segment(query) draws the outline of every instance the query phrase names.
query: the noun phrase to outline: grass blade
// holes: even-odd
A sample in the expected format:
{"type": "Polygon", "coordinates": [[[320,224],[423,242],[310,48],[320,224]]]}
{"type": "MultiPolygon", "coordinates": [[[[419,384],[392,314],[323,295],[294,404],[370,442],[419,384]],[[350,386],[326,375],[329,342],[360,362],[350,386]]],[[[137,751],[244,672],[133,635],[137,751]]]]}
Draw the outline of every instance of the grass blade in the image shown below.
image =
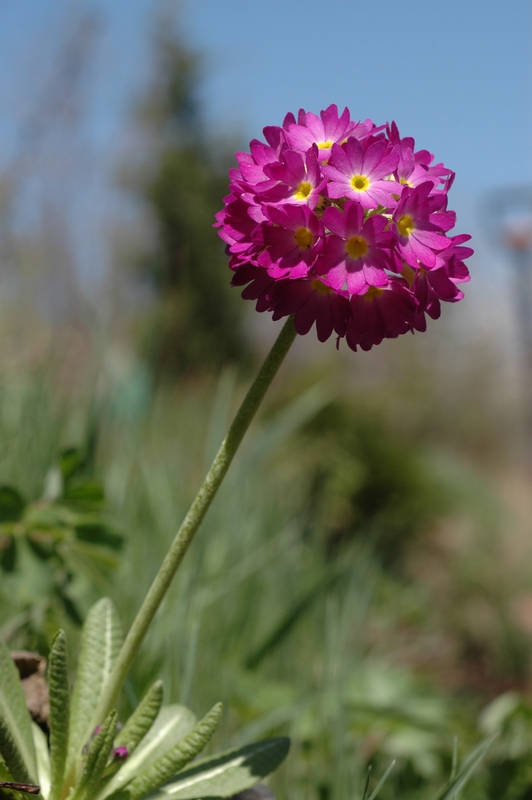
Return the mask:
{"type": "Polygon", "coordinates": [[[498,731],[480,743],[464,761],[461,767],[457,770],[454,778],[449,783],[438,797],[437,800],[454,800],[458,793],[462,789],[486,754],[499,736],[498,731]]]}
{"type": "Polygon", "coordinates": [[[395,766],[397,760],[393,760],[390,764],[382,777],[368,799],[369,800],[375,800],[380,790],[384,784],[388,777],[391,772],[395,766]]]}

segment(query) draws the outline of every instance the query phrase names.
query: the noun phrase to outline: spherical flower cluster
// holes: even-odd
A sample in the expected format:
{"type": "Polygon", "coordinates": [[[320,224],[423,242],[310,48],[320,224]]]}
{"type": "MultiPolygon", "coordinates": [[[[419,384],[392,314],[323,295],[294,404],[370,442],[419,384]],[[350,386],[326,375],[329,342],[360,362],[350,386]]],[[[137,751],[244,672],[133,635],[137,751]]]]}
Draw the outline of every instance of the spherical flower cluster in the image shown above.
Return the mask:
{"type": "Polygon", "coordinates": [[[435,319],[440,316],[440,302],[456,302],[464,296],[456,285],[470,279],[464,260],[474,252],[463,245],[471,236],[448,234],[455,225],[455,213],[447,209],[447,194],[455,175],[425,150],[416,150],[413,137],[401,138],[396,124],[376,127],[372,121],[352,122],[347,107],[340,116],[333,104],[318,116],[300,109],[297,119],[289,113],[281,126],[264,128],[265,142],[252,140],[249,153],[237,153],[238,168],[230,170],[230,192],[216,218],[219,235],[226,243],[235,286],[244,286],[242,297],[255,300],[258,311],[272,311],[274,319],[293,314],[297,333],[306,335],[315,323],[319,341],[326,341],[334,331],[338,342],[344,336],[350,348],[367,350],[384,339],[426,328],[426,314],[435,319]]]}

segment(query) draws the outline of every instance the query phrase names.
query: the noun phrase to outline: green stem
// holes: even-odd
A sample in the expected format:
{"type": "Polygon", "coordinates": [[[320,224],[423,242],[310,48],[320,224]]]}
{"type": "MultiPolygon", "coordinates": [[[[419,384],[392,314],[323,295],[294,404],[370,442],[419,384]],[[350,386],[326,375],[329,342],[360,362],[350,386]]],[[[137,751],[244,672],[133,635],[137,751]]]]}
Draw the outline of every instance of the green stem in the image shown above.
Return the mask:
{"type": "Polygon", "coordinates": [[[244,436],[268,389],[296,336],[293,318],[289,317],[236,414],[227,434],[163,562],[131,627],[105,686],[90,727],[91,731],[103,720],[114,706],[122,686],[134,659],[178,568],[220,485],[244,436]]]}

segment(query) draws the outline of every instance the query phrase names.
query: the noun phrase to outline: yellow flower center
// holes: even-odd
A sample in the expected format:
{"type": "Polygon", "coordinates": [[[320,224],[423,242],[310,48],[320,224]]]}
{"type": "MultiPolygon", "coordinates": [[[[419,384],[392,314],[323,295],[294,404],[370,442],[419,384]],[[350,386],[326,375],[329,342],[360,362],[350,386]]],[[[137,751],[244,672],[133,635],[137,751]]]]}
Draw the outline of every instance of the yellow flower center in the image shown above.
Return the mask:
{"type": "Polygon", "coordinates": [[[317,145],[319,149],[327,149],[331,148],[333,143],[332,140],[326,140],[328,141],[318,142],[317,145]]]}
{"type": "Polygon", "coordinates": [[[363,237],[359,235],[352,235],[347,240],[345,246],[345,251],[351,258],[356,259],[365,256],[367,253],[369,248],[367,240],[363,237]]]}
{"type": "Polygon", "coordinates": [[[298,200],[306,200],[310,194],[313,188],[311,183],[307,181],[302,181],[298,186],[294,196],[298,200]]]}
{"type": "Polygon", "coordinates": [[[370,183],[367,177],[363,175],[353,175],[350,181],[350,185],[355,191],[364,192],[368,190],[370,183]]]}
{"type": "Polygon", "coordinates": [[[314,241],[314,236],[308,228],[301,226],[296,229],[294,233],[294,238],[297,245],[300,249],[309,249],[312,245],[314,241]]]}
{"type": "Polygon", "coordinates": [[[412,184],[405,178],[400,178],[399,182],[403,185],[406,185],[412,188],[412,184]]]}
{"type": "Polygon", "coordinates": [[[397,223],[397,227],[399,232],[401,236],[409,236],[415,228],[414,221],[410,214],[403,214],[399,219],[397,223]]]}
{"type": "Polygon", "coordinates": [[[312,288],[319,293],[326,295],[332,293],[332,289],[324,284],[318,279],[314,279],[311,283],[312,288]]]}

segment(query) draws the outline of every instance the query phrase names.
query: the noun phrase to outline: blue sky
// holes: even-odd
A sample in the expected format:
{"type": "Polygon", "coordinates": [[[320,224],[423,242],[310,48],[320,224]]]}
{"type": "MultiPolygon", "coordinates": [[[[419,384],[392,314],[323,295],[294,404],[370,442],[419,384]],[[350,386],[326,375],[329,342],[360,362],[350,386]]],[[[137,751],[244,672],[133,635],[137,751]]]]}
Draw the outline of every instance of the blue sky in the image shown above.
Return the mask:
{"type": "MultiPolygon", "coordinates": [[[[528,0],[448,0],[444,3],[427,0],[383,0],[373,3],[350,0],[192,0],[165,2],[154,0],[87,0],[77,5],[98,9],[104,34],[98,49],[99,66],[93,91],[93,131],[109,144],[136,93],[143,87],[150,58],[150,34],[156,14],[165,10],[180,19],[186,41],[203,57],[204,77],[202,92],[207,120],[220,131],[242,130],[246,139],[259,134],[263,125],[280,123],[286,111],[301,107],[317,112],[332,102],[349,106],[354,117],[370,117],[377,123],[395,118],[404,134],[413,135],[420,146],[428,148],[458,172],[459,185],[471,190],[532,180],[532,3],[528,0]]],[[[54,43],[76,5],[66,0],[0,0],[0,97],[7,101],[3,114],[10,114],[10,104],[22,104],[16,95],[33,69],[44,73],[53,56],[54,43]]]]}
{"type": "Polygon", "coordinates": [[[532,4],[527,0],[447,0],[443,3],[426,0],[382,0],[373,3],[354,0],[257,0],[225,0],[220,2],[188,1],[184,18],[185,30],[207,55],[208,77],[203,95],[213,124],[226,125],[237,119],[252,136],[266,124],[279,123],[286,112],[302,106],[315,112],[333,102],[349,106],[355,118],[372,118],[377,124],[394,118],[404,134],[413,135],[417,142],[457,171],[460,185],[479,189],[505,183],[532,180],[532,4]]]}
{"type": "Polygon", "coordinates": [[[53,81],[54,52],[77,8],[93,8],[98,15],[100,32],[89,90],[85,137],[107,172],[128,124],[128,114],[147,83],[151,61],[151,37],[157,14],[165,12],[179,20],[187,44],[201,55],[204,70],[201,91],[206,119],[213,130],[225,134],[239,133],[244,141],[260,135],[262,126],[281,122],[286,112],[301,107],[317,112],[332,102],[349,106],[354,118],[371,118],[378,124],[395,118],[403,135],[415,136],[417,146],[428,149],[457,173],[453,204],[466,225],[477,227],[482,198],[502,187],[532,183],[532,2],[528,0],[448,0],[444,3],[427,0],[382,0],[375,2],[349,0],[114,0],[0,0],[0,164],[16,149],[17,124],[47,81],[53,81]]]}

